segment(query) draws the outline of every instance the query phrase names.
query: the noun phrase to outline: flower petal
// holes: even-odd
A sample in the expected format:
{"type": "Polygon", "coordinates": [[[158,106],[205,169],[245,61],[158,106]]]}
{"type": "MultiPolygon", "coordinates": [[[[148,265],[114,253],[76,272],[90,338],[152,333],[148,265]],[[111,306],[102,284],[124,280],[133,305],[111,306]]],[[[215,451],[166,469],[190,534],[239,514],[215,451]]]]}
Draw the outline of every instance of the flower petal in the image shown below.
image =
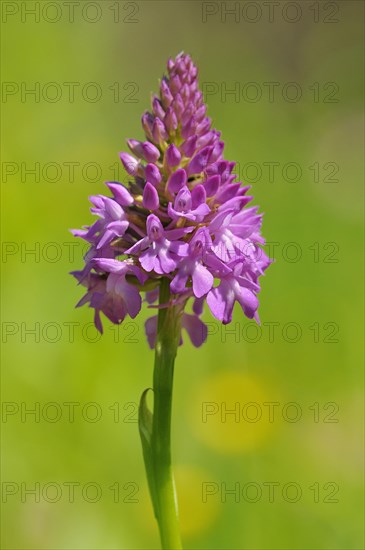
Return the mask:
{"type": "Polygon", "coordinates": [[[196,315],[184,314],[182,320],[182,327],[188,332],[190,339],[192,343],[195,347],[199,347],[206,341],[208,332],[207,327],[196,315]]]}
{"type": "Polygon", "coordinates": [[[157,320],[158,320],[157,316],[153,316],[145,321],[145,331],[149,346],[152,349],[154,349],[156,341],[157,335],[157,320]]]}
{"type": "Polygon", "coordinates": [[[192,275],[193,291],[196,297],[199,298],[208,293],[211,289],[213,285],[214,281],[213,275],[209,272],[207,268],[202,265],[198,263],[196,266],[192,275]]]}

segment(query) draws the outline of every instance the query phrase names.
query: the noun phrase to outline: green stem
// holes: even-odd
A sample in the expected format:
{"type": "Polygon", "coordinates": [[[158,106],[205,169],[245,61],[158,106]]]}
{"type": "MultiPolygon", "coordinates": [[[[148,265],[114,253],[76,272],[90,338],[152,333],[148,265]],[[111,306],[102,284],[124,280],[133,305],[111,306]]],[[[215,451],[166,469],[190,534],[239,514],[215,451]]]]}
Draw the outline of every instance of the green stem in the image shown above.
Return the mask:
{"type": "MultiPolygon", "coordinates": [[[[172,469],[171,456],[171,418],[174,363],[180,338],[181,309],[175,306],[159,309],[153,383],[154,401],[151,441],[151,451],[156,495],[157,517],[160,533],[162,548],[168,550],[178,550],[182,548],[179,530],[177,500],[172,469]]],[[[164,278],[161,282],[160,291],[160,304],[165,304],[169,302],[170,298],[169,280],[164,278]]]]}

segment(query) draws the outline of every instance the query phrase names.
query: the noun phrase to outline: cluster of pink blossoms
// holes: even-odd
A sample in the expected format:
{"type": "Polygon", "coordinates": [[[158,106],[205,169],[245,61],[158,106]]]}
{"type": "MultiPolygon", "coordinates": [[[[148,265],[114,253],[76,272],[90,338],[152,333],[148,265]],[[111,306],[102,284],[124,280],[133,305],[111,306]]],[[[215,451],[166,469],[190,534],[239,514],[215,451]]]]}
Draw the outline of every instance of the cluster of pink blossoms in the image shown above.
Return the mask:
{"type": "MultiPolygon", "coordinates": [[[[235,163],[223,159],[224,144],[218,131],[211,128],[211,120],[207,115],[202,93],[198,88],[197,71],[189,56],[182,53],[167,63],[168,76],[161,79],[159,96],[153,96],[151,113],[147,111],[142,117],[142,124],[146,137],[145,141],[127,140],[130,153],[120,153],[122,164],[130,177],[127,187],[117,182],[106,182],[111,196],[98,195],[90,197],[92,205],[91,212],[98,217],[94,224],[72,232],[90,244],[83,270],[72,273],[88,291],[78,305],[89,304],[95,311],[95,326],[102,332],[101,312],[115,324],[121,323],[127,315],[135,319],[141,308],[142,302],[141,292],[145,292],[145,300],[152,309],[159,298],[159,286],[162,278],[169,278],[172,303],[181,305],[182,316],[181,325],[187,331],[194,345],[199,346],[206,340],[207,328],[200,318],[205,300],[214,317],[225,324],[231,322],[234,303],[239,302],[246,317],[257,319],[259,278],[271,262],[261,247],[265,243],[261,233],[262,216],[256,207],[246,207],[253,197],[245,195],[250,187],[243,187],[234,174],[235,163]],[[189,298],[193,298],[192,313],[183,312],[189,298]]],[[[154,348],[157,326],[157,315],[146,321],[146,332],[150,346],[154,348]]]]}

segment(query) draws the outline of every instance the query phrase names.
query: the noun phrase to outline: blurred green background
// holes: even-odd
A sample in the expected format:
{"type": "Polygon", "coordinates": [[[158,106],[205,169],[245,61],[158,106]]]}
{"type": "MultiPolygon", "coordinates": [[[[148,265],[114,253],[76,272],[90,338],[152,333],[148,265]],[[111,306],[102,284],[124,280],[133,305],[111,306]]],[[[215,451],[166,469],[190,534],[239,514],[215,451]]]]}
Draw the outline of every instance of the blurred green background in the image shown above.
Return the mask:
{"type": "Polygon", "coordinates": [[[92,313],[88,308],[73,309],[83,292],[67,273],[82,266],[83,247],[67,231],[91,221],[87,196],[104,192],[103,180],[114,179],[126,137],[143,138],[139,120],[165,69],[167,58],[183,50],[190,53],[198,66],[213,123],[226,141],[226,158],[237,161],[244,181],[253,185],[254,201],[265,213],[263,230],[276,259],[263,281],[260,307],[261,329],[255,329],[236,308],[231,333],[215,324],[208,311],[203,314],[212,335],[201,349],[195,350],[187,339],[179,352],[176,367],[173,425],[174,454],[184,546],[193,549],[363,549],[362,448],[363,401],[362,384],[362,310],[363,52],[363,2],[226,3],[214,2],[76,2],[57,2],[2,2],[2,100],[3,258],[2,334],[3,349],[2,392],[2,549],[147,549],[160,547],[148,498],[136,419],[136,404],[143,389],[151,385],[153,356],[145,341],[143,325],[148,311],[117,329],[105,321],[105,335],[99,339],[91,325],[92,313]]]}

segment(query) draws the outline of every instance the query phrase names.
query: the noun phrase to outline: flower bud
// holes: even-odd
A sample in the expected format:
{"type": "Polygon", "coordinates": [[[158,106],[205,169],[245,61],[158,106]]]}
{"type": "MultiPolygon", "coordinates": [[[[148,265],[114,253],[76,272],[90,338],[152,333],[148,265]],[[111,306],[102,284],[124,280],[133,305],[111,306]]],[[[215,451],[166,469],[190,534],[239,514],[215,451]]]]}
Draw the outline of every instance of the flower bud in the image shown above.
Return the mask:
{"type": "Polygon", "coordinates": [[[152,130],[153,126],[154,118],[152,114],[146,111],[142,116],[142,126],[146,135],[148,139],[152,139],[152,130]]]}
{"type": "Polygon", "coordinates": [[[198,138],[197,139],[197,148],[200,149],[204,148],[208,145],[212,145],[216,139],[218,139],[215,135],[213,131],[209,131],[203,135],[198,138]]]}
{"type": "Polygon", "coordinates": [[[188,122],[182,127],[182,131],[181,134],[184,139],[185,139],[191,136],[194,132],[196,127],[196,123],[195,116],[192,116],[188,122]]]}
{"type": "Polygon", "coordinates": [[[140,158],[144,157],[143,156],[143,151],[142,144],[140,141],[132,139],[128,139],[127,142],[128,146],[132,153],[140,158]]]}
{"type": "Polygon", "coordinates": [[[224,147],[224,143],[223,141],[219,141],[218,143],[214,145],[210,158],[210,162],[214,162],[220,158],[222,154],[224,147]]]}
{"type": "Polygon", "coordinates": [[[190,137],[182,144],[181,149],[181,150],[186,157],[191,158],[193,155],[196,149],[197,141],[197,135],[196,137],[195,135],[190,137]]]}
{"type": "Polygon", "coordinates": [[[198,174],[204,171],[208,164],[209,158],[212,150],[213,149],[209,146],[198,152],[190,162],[188,166],[188,170],[187,171],[189,176],[192,174],[198,174]]]}
{"type": "Polygon", "coordinates": [[[176,94],[175,98],[172,104],[172,109],[173,107],[174,111],[178,117],[182,117],[181,116],[184,110],[184,103],[182,99],[180,93],[176,94]]]}
{"type": "Polygon", "coordinates": [[[180,163],[181,159],[181,154],[180,152],[174,144],[170,144],[167,149],[165,153],[165,155],[166,161],[168,166],[172,167],[176,166],[180,163]]]}
{"type": "Polygon", "coordinates": [[[169,107],[166,113],[166,115],[164,119],[164,123],[166,128],[168,132],[172,133],[177,129],[178,123],[176,115],[171,107],[169,107]]]}
{"type": "Polygon", "coordinates": [[[183,126],[187,126],[186,125],[190,120],[194,113],[195,109],[194,110],[194,105],[191,103],[189,103],[183,114],[181,118],[181,122],[183,126]]]}
{"type": "Polygon", "coordinates": [[[181,168],[181,169],[176,170],[170,177],[168,181],[167,187],[169,192],[172,193],[178,193],[182,187],[186,185],[187,179],[187,175],[185,170],[181,168]]]}
{"type": "Polygon", "coordinates": [[[197,135],[202,135],[209,131],[209,130],[211,126],[211,120],[209,117],[205,117],[196,127],[196,131],[197,135]]]}
{"type": "Polygon", "coordinates": [[[180,89],[182,85],[181,81],[178,75],[176,75],[170,79],[169,86],[173,94],[176,94],[180,89]]]}
{"type": "Polygon", "coordinates": [[[134,200],[132,196],[126,188],[121,184],[117,182],[105,182],[108,187],[112,192],[116,201],[122,206],[128,206],[132,204],[133,204],[134,200]]]}
{"type": "Polygon", "coordinates": [[[203,185],[199,184],[198,183],[193,189],[191,193],[192,201],[192,208],[196,208],[201,204],[206,202],[206,192],[203,185]]]}
{"type": "Polygon", "coordinates": [[[159,206],[159,197],[156,189],[151,183],[147,181],[143,193],[143,206],[148,210],[152,210],[150,211],[156,210],[159,206]]]}
{"type": "Polygon", "coordinates": [[[167,109],[170,105],[173,99],[173,96],[165,79],[162,79],[160,86],[160,89],[162,104],[165,109],[167,109]]]}
{"type": "Polygon", "coordinates": [[[160,101],[155,95],[152,102],[153,111],[155,115],[156,116],[162,119],[164,118],[165,114],[165,112],[162,106],[160,101]]]}
{"type": "Polygon", "coordinates": [[[205,115],[206,111],[206,107],[207,106],[203,105],[196,110],[195,115],[197,121],[200,122],[202,121],[205,115]]]}
{"type": "Polygon", "coordinates": [[[188,84],[184,84],[181,89],[180,93],[182,98],[184,102],[187,102],[189,100],[190,96],[190,90],[188,84]]]}
{"type": "Polygon", "coordinates": [[[203,183],[207,196],[210,197],[214,196],[217,192],[219,188],[220,182],[220,176],[218,175],[215,175],[211,176],[204,182],[203,183]]]}
{"type": "Polygon", "coordinates": [[[139,162],[132,156],[127,153],[120,153],[120,158],[125,169],[128,174],[131,175],[135,176],[137,175],[139,162]]]}
{"type": "Polygon", "coordinates": [[[159,158],[160,156],[160,152],[158,148],[150,142],[147,141],[143,143],[142,144],[143,155],[146,161],[150,163],[156,162],[159,158]]]}
{"type": "Polygon", "coordinates": [[[153,125],[152,131],[153,141],[161,145],[168,137],[165,127],[163,123],[159,118],[155,118],[153,125]]]}
{"type": "Polygon", "coordinates": [[[152,164],[148,164],[145,168],[145,173],[147,181],[151,183],[152,185],[156,186],[160,183],[162,178],[159,170],[156,165],[152,164]]]}

